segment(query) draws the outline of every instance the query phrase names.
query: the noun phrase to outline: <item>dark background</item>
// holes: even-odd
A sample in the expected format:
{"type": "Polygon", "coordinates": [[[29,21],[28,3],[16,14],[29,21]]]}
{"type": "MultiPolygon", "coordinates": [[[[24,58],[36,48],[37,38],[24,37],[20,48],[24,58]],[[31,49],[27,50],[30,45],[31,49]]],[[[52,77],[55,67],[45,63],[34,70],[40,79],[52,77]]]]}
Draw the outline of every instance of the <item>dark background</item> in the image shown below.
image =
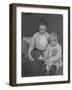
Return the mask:
{"type": "Polygon", "coordinates": [[[38,24],[41,18],[45,18],[46,19],[48,24],[47,28],[47,32],[50,33],[54,32],[57,33],[59,42],[62,46],[63,42],[63,16],[59,14],[42,14],[38,13],[40,14],[36,13],[22,13],[22,25],[21,23],[22,27],[22,39],[23,37],[24,36],[31,37],[34,33],[38,31],[38,24]]]}

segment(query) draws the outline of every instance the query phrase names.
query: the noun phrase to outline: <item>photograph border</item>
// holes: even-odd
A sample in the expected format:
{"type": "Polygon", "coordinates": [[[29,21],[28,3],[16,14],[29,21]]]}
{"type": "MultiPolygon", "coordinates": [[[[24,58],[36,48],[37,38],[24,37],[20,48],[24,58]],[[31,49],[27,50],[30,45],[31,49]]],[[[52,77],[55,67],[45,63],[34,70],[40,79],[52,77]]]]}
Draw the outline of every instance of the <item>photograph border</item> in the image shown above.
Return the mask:
{"type": "Polygon", "coordinates": [[[16,3],[12,3],[11,5],[10,3],[9,10],[10,14],[10,18],[9,21],[10,19],[9,24],[10,24],[9,29],[10,27],[10,33],[9,31],[10,35],[9,33],[10,37],[9,42],[10,44],[9,51],[10,49],[9,53],[10,51],[9,59],[10,57],[9,64],[9,68],[10,66],[9,73],[9,84],[12,86],[24,86],[39,85],[54,84],[66,83],[70,83],[70,7],[64,6],[58,6],[44,5],[29,4],[22,4],[16,3]],[[25,7],[40,8],[46,8],[59,9],[63,9],[68,10],[68,80],[66,81],[60,81],[46,82],[31,83],[18,83],[17,85],[16,80],[16,32],[17,34],[16,27],[16,8],[19,7],[25,7]]]}

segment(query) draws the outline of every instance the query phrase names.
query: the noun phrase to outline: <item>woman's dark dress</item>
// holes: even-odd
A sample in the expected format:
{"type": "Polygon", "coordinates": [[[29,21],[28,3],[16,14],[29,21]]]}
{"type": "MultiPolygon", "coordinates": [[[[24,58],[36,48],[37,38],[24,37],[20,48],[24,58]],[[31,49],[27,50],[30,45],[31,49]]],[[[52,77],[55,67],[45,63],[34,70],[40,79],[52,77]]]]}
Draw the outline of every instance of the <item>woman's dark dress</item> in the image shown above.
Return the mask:
{"type": "Polygon", "coordinates": [[[22,58],[23,59],[22,62],[22,77],[36,76],[40,76],[45,74],[45,71],[43,67],[43,61],[38,60],[32,61],[30,61],[27,57],[26,59],[23,55],[22,58]]]}

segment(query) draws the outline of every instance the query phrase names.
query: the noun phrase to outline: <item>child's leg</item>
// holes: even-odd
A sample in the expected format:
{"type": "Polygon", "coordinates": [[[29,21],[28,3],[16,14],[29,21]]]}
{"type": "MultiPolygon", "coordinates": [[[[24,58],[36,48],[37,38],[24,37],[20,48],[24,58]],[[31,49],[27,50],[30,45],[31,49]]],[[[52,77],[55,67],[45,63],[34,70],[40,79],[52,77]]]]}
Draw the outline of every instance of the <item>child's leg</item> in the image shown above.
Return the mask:
{"type": "Polygon", "coordinates": [[[49,71],[50,70],[50,66],[46,64],[46,71],[49,71]]]}
{"type": "Polygon", "coordinates": [[[49,75],[50,66],[46,64],[45,63],[46,75],[49,75]]]}
{"type": "Polygon", "coordinates": [[[52,65],[49,71],[49,75],[55,75],[56,73],[56,69],[57,69],[56,65],[52,65]]]}

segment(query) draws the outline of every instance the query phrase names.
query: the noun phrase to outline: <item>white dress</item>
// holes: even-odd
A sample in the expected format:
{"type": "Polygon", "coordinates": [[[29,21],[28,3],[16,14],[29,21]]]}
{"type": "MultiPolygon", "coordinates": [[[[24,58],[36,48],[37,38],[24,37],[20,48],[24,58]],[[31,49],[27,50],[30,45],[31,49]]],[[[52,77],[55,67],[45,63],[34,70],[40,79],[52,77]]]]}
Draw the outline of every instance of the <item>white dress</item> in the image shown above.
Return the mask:
{"type": "Polygon", "coordinates": [[[48,45],[47,51],[44,53],[48,55],[47,56],[46,60],[45,60],[47,65],[46,69],[49,70],[52,65],[56,65],[58,70],[60,66],[61,68],[62,66],[62,49],[60,44],[58,43],[57,42],[56,46],[52,47],[53,46],[48,45]]]}

